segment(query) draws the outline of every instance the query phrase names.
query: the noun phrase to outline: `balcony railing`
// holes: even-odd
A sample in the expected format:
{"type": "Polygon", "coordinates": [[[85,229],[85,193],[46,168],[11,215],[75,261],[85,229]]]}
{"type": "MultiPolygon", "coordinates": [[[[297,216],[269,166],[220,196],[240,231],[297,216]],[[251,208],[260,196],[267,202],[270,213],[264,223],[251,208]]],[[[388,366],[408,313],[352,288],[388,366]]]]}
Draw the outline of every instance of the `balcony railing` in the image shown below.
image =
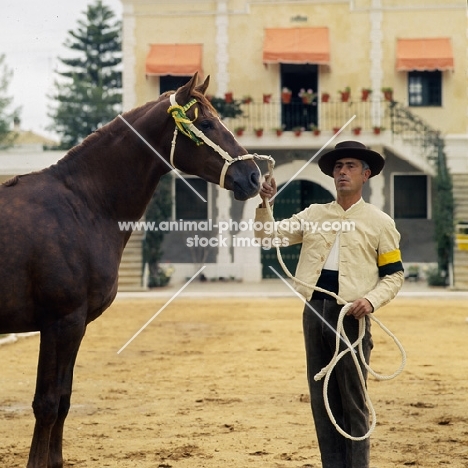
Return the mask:
{"type": "Polygon", "coordinates": [[[415,152],[432,163],[439,162],[440,154],[441,137],[440,132],[432,128],[419,117],[401,104],[395,101],[355,101],[343,102],[339,101],[317,102],[310,104],[294,101],[288,104],[272,100],[268,103],[260,102],[252,102],[240,105],[243,115],[225,120],[227,124],[233,131],[236,127],[244,127],[247,132],[262,128],[266,131],[281,128],[287,132],[298,127],[307,130],[314,126],[323,131],[335,131],[340,128],[350,119],[355,116],[348,128],[360,127],[363,132],[368,131],[378,127],[382,130],[390,130],[393,135],[412,147],[415,152]]]}
{"type": "Polygon", "coordinates": [[[391,130],[391,101],[353,101],[345,102],[335,101],[306,104],[299,102],[293,102],[286,104],[273,100],[268,103],[258,102],[253,102],[246,104],[241,104],[243,115],[228,119],[229,128],[245,127],[246,131],[252,131],[258,127],[267,130],[282,128],[286,131],[299,127],[308,130],[313,125],[324,131],[342,127],[351,117],[355,116],[349,127],[360,127],[364,130],[371,130],[376,126],[391,130]]]}
{"type": "Polygon", "coordinates": [[[420,155],[425,157],[430,161],[436,161],[440,156],[440,149],[441,139],[440,132],[432,128],[419,117],[414,114],[407,108],[397,102],[392,102],[390,109],[391,130],[393,134],[397,135],[407,144],[412,145],[420,155]]]}

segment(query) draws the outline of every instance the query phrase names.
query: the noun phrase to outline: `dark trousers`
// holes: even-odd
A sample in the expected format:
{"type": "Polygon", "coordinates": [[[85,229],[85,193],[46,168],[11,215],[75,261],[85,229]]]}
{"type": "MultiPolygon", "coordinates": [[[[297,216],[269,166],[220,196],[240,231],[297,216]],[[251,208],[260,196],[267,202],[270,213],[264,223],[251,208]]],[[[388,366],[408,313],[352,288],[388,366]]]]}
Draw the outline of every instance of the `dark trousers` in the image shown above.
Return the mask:
{"type": "MultiPolygon", "coordinates": [[[[323,468],[369,468],[370,443],[369,438],[362,441],[353,441],[342,436],[331,422],[324,405],[323,392],[324,378],[316,382],[313,377],[328,364],[333,356],[336,344],[336,331],[337,320],[342,306],[337,304],[335,300],[311,300],[309,303],[324,320],[318,317],[307,305],[304,309],[303,321],[307,366],[307,371],[312,411],[321,455],[323,468]],[[331,325],[332,330],[324,321],[331,325]]],[[[328,396],[330,407],[338,425],[347,433],[357,437],[363,436],[369,429],[369,412],[366,404],[364,392],[352,357],[348,352],[338,363],[334,369],[328,384],[328,396]]],[[[359,323],[353,316],[345,316],[343,324],[351,343],[357,339],[359,323]]],[[[363,352],[368,363],[373,345],[370,330],[370,318],[366,317],[366,332],[363,341],[363,352]]],[[[363,374],[367,380],[367,372],[361,363],[363,374]]],[[[345,344],[340,340],[340,349],[345,349],[345,344]]]]}

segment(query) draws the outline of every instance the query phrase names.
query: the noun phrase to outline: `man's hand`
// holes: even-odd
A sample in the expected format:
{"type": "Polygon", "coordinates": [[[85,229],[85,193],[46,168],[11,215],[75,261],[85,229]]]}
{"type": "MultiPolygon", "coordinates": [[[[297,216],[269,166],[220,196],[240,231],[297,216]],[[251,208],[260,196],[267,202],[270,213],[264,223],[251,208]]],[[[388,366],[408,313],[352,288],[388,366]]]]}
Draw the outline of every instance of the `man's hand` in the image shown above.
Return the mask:
{"type": "Polygon", "coordinates": [[[268,182],[264,181],[260,190],[259,193],[263,201],[263,207],[266,207],[266,201],[270,200],[277,192],[277,188],[275,179],[272,177],[268,182]]]}
{"type": "Polygon", "coordinates": [[[373,312],[374,310],[373,306],[366,298],[361,298],[354,301],[351,306],[346,315],[353,315],[357,320],[373,312]]]}

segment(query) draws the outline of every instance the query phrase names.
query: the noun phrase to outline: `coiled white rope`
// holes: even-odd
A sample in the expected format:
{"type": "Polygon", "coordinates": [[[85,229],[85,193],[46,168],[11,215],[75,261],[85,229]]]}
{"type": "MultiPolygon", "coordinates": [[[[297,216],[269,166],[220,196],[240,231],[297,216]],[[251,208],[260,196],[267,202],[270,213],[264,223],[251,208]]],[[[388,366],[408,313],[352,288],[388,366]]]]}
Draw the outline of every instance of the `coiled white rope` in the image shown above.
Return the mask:
{"type": "MultiPolygon", "coordinates": [[[[352,345],[344,329],[343,321],[352,303],[348,303],[336,294],[316,286],[311,285],[304,282],[293,276],[285,264],[282,258],[279,246],[276,246],[277,258],[283,270],[287,276],[295,282],[300,284],[308,288],[325,293],[336,299],[337,303],[344,304],[340,312],[337,323],[336,334],[336,342],[335,351],[330,363],[314,376],[314,380],[318,381],[325,377],[323,388],[323,397],[326,410],[329,417],[332,423],[339,433],[346,438],[355,441],[361,441],[369,437],[375,429],[376,425],[376,413],[368,392],[364,376],[358,359],[356,355],[356,346],[360,358],[366,370],[378,380],[389,380],[398,376],[403,370],[406,364],[406,352],[396,336],[373,315],[369,315],[370,319],[377,323],[384,332],[391,337],[401,353],[401,363],[397,370],[392,374],[388,375],[379,374],[372,369],[366,361],[363,351],[362,343],[365,333],[365,317],[359,318],[359,326],[358,337],[352,345]],[[328,386],[331,375],[336,365],[349,351],[352,357],[364,392],[366,403],[371,416],[371,424],[367,433],[361,436],[353,436],[345,431],[338,425],[330,407],[328,397],[328,386]],[[347,348],[339,352],[341,339],[348,344],[347,348]]],[[[273,174],[274,163],[268,162],[269,172],[266,181],[270,180],[273,174]]],[[[272,219],[274,219],[271,207],[268,201],[264,202],[272,219]]],[[[276,224],[274,221],[274,234],[276,234],[276,224]]]]}

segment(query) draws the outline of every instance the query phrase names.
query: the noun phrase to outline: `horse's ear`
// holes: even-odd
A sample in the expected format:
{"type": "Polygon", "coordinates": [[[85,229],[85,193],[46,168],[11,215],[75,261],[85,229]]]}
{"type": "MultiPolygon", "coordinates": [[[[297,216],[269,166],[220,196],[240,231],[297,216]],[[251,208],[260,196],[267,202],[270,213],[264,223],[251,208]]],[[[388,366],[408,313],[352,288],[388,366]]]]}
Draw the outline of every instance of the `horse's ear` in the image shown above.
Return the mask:
{"type": "Polygon", "coordinates": [[[210,75],[208,75],[205,80],[202,84],[196,87],[196,90],[200,92],[200,93],[204,95],[209,85],[210,79],[210,75]]]}
{"type": "Polygon", "coordinates": [[[198,72],[195,72],[195,73],[191,79],[184,85],[177,90],[177,96],[180,97],[180,102],[187,102],[190,98],[192,94],[192,91],[196,88],[196,84],[198,80],[198,72]]]}

